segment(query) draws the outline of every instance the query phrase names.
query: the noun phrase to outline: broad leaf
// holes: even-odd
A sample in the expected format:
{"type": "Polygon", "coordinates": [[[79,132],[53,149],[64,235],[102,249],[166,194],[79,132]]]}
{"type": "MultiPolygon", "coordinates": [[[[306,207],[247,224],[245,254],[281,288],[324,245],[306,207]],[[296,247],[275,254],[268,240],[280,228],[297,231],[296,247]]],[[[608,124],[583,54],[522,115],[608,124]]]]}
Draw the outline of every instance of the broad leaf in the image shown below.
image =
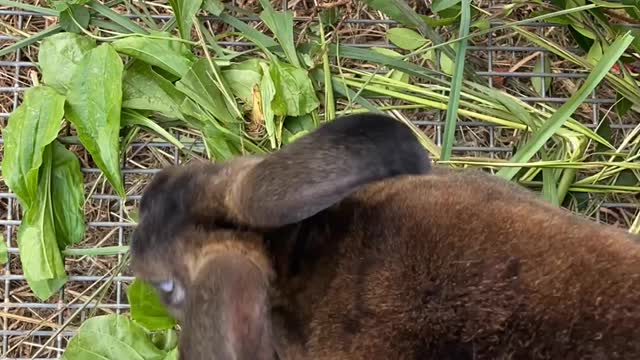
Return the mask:
{"type": "Polygon", "coordinates": [[[432,4],[432,8],[431,9],[434,13],[438,13],[442,11],[450,8],[459,3],[460,3],[460,0],[434,0],[432,4]]]}
{"type": "Polygon", "coordinates": [[[263,10],[260,17],[273,33],[282,47],[290,63],[299,68],[301,67],[296,51],[293,37],[294,33],[293,20],[293,13],[289,11],[276,12],[268,0],[260,0],[263,10]]]}
{"type": "Polygon", "coordinates": [[[285,116],[297,116],[307,114],[316,109],[320,103],[315,93],[310,77],[306,71],[288,64],[279,62],[274,62],[270,67],[270,74],[276,89],[275,97],[271,104],[276,115],[285,116]]]}
{"type": "Polygon", "coordinates": [[[216,84],[216,79],[207,59],[201,59],[194,63],[190,70],[185,74],[181,80],[176,83],[177,89],[199,104],[212,115],[218,119],[226,123],[235,122],[235,119],[229,110],[225,101],[223,95],[216,84]]]}
{"type": "Polygon", "coordinates": [[[180,149],[184,148],[184,145],[167,131],[154,121],[149,119],[141,114],[135,111],[124,109],[122,115],[121,122],[122,126],[128,126],[135,125],[144,127],[154,132],[175,146],[180,149]]]}
{"type": "Polygon", "coordinates": [[[184,100],[184,95],[169,81],[154,71],[150,65],[141,61],[136,61],[133,65],[128,68],[125,73],[123,87],[123,102],[122,106],[126,108],[141,110],[148,110],[160,113],[167,117],[175,119],[184,119],[180,110],[180,106],[184,100]]]}
{"type": "Polygon", "coordinates": [[[168,352],[158,349],[153,343],[146,329],[124,315],[109,314],[90,318],[82,323],[77,333],[70,341],[60,360],[123,360],[128,359],[151,360],[160,360],[167,359],[168,352]]]}
{"type": "Polygon", "coordinates": [[[4,158],[2,162],[2,171],[5,183],[16,195],[25,210],[29,208],[37,196],[39,170],[43,162],[43,154],[45,147],[53,141],[57,136],[64,113],[65,98],[57,93],[54,89],[46,86],[36,86],[25,91],[23,101],[9,118],[7,127],[3,129],[4,147],[4,158]]]}
{"type": "Polygon", "coordinates": [[[51,145],[53,148],[53,163],[51,181],[51,197],[56,235],[59,248],[63,249],[67,246],[78,243],[83,239],[85,231],[85,227],[83,206],[85,201],[83,183],[84,183],[79,161],[75,154],[65,148],[63,144],[56,140],[51,145]]]}
{"type": "Polygon", "coordinates": [[[407,50],[414,50],[426,44],[429,41],[415,31],[411,29],[405,28],[393,28],[387,31],[387,37],[392,43],[401,48],[407,50]]]}
{"type": "Polygon", "coordinates": [[[81,33],[82,29],[86,29],[90,21],[90,14],[88,9],[82,5],[70,4],[69,5],[58,2],[58,5],[54,6],[60,11],[59,20],[61,26],[65,31],[73,33],[81,33]]]}
{"type": "Polygon", "coordinates": [[[66,115],[76,128],[81,142],[89,152],[95,162],[119,195],[124,198],[125,193],[121,175],[119,158],[120,150],[119,138],[120,124],[120,115],[122,103],[122,84],[123,66],[122,61],[112,46],[108,44],[103,44],[89,52],[78,65],[71,81],[71,87],[67,95],[67,106],[66,115]]]}
{"type": "Polygon", "coordinates": [[[139,279],[135,279],[133,283],[127,288],[127,295],[128,301],[131,307],[131,315],[134,320],[150,330],[162,330],[172,328],[176,323],[175,319],[169,314],[166,308],[162,303],[155,289],[139,279]]]}
{"type": "Polygon", "coordinates": [[[120,53],[125,54],[154,66],[158,67],[178,77],[182,77],[189,69],[194,61],[194,57],[185,44],[177,40],[169,40],[173,36],[168,33],[154,33],[153,36],[161,36],[167,38],[154,38],[143,36],[128,37],[114,41],[111,45],[120,53]]]}
{"type": "Polygon", "coordinates": [[[193,18],[196,14],[200,8],[202,4],[202,0],[168,0],[174,12],[180,34],[183,39],[187,40],[191,39],[191,32],[193,24],[193,18]]]}
{"type": "Polygon", "coordinates": [[[51,181],[53,157],[53,145],[48,145],[44,152],[36,196],[30,207],[25,213],[18,231],[17,240],[20,252],[21,265],[26,279],[35,295],[41,300],[45,300],[58,291],[66,281],[66,275],[63,261],[56,238],[53,210],[51,202],[51,181]]]}
{"type": "Polygon", "coordinates": [[[38,64],[42,73],[43,82],[63,94],[68,90],[71,77],[77,66],[80,61],[87,52],[96,47],[96,41],[92,38],[71,33],[66,32],[53,35],[42,41],[38,55],[38,64]]]}

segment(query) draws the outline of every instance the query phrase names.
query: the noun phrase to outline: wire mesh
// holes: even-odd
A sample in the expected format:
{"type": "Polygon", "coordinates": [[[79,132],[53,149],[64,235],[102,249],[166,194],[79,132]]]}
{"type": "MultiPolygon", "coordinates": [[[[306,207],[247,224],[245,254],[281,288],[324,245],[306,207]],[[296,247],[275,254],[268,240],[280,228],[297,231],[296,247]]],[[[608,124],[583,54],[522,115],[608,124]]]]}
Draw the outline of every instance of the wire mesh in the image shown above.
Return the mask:
{"type": "MultiPolygon", "coordinates": [[[[0,227],[8,247],[9,261],[0,272],[2,287],[2,326],[0,330],[2,341],[2,359],[24,359],[48,342],[38,358],[51,359],[60,357],[68,341],[82,321],[93,314],[119,313],[128,309],[125,288],[133,279],[126,269],[110,279],[109,294],[99,302],[89,303],[84,291],[109,281],[106,275],[123,256],[81,257],[67,257],[66,266],[70,279],[58,295],[43,303],[30,294],[20,267],[16,236],[17,228],[20,224],[20,211],[15,195],[10,192],[5,184],[0,181],[0,227]],[[78,318],[65,326],[71,315],[79,309],[83,309],[78,318]]],[[[123,202],[111,193],[99,179],[100,171],[95,167],[83,166],[87,196],[87,239],[79,246],[92,247],[127,244],[133,225],[125,220],[125,213],[135,209],[145,182],[163,165],[180,163],[182,155],[176,147],[166,142],[138,141],[130,144],[122,171],[128,196],[123,202]],[[142,168],[136,160],[148,153],[160,160],[155,168],[142,168]]],[[[553,84],[561,84],[566,79],[584,79],[588,74],[569,69],[558,72],[544,73],[518,70],[504,71],[529,56],[543,56],[542,61],[554,61],[554,57],[543,48],[526,44],[509,44],[503,31],[495,31],[468,47],[470,55],[482,60],[485,68],[476,70],[479,76],[488,77],[490,85],[508,91],[514,83],[531,81],[532,77],[550,78],[553,84]]],[[[458,123],[454,150],[456,154],[508,158],[513,150],[508,134],[496,125],[463,119],[458,123]]],[[[0,60],[0,74],[5,80],[0,85],[0,98],[8,108],[0,110],[0,121],[5,124],[10,114],[20,103],[21,95],[29,86],[24,80],[29,72],[37,70],[32,58],[25,57],[22,50],[18,50],[12,55],[0,60]]],[[[590,107],[590,115],[579,119],[590,128],[596,128],[607,110],[616,100],[614,92],[600,89],[593,93],[584,106],[590,107]]],[[[426,111],[409,114],[410,119],[440,146],[442,142],[444,111],[426,111]]],[[[26,23],[43,19],[39,14],[9,8],[0,10],[0,18],[9,19],[22,31],[26,23]]],[[[602,203],[594,216],[619,214],[615,211],[634,209],[637,205],[630,202],[615,201],[602,203]]],[[[567,97],[544,92],[538,96],[518,96],[521,100],[535,104],[558,104],[566,101],[567,97]]],[[[355,19],[345,20],[359,29],[374,26],[387,28],[395,26],[395,22],[387,19],[355,19]]],[[[612,121],[611,128],[623,134],[640,123],[634,118],[612,121]]],[[[386,39],[366,40],[348,44],[354,46],[395,48],[386,39]]],[[[247,47],[252,45],[238,41],[219,41],[220,46],[235,47],[247,47]]],[[[17,41],[13,36],[0,33],[0,43],[7,45],[17,41]]],[[[535,24],[539,31],[548,31],[552,24],[535,24]]],[[[170,20],[170,16],[157,15],[153,18],[160,22],[170,20]]],[[[306,22],[308,18],[295,18],[296,23],[306,22]]],[[[242,21],[251,22],[258,19],[246,17],[242,21]]],[[[283,5],[286,9],[289,4],[285,1],[283,5]]],[[[580,52],[575,48],[567,50],[580,52]]]]}

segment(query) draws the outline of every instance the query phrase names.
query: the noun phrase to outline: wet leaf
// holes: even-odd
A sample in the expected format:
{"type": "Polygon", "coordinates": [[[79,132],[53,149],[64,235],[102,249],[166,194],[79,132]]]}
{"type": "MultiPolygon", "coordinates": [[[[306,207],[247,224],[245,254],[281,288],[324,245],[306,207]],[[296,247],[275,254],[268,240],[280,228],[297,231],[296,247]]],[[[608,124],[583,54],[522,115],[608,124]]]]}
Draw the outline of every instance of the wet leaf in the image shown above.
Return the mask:
{"type": "Polygon", "coordinates": [[[175,319],[169,314],[166,308],[161,301],[155,289],[150,285],[136,278],[133,283],[127,288],[127,296],[131,309],[131,318],[149,330],[163,330],[172,328],[176,323],[175,319]]]}
{"type": "Polygon", "coordinates": [[[75,154],[65,148],[63,144],[56,140],[51,145],[53,148],[53,163],[51,179],[51,196],[56,236],[59,248],[63,249],[67,246],[78,243],[83,239],[85,231],[84,212],[83,206],[85,201],[83,185],[84,181],[79,161],[75,154]]]}
{"type": "Polygon", "coordinates": [[[124,315],[109,314],[90,318],[83,322],[77,333],[70,341],[60,360],[120,360],[129,359],[152,360],[162,360],[167,358],[168,352],[162,350],[155,347],[146,329],[124,315]]]}
{"type": "Polygon", "coordinates": [[[127,108],[141,110],[148,110],[160,113],[169,118],[176,119],[184,119],[180,110],[180,106],[184,100],[184,95],[169,81],[154,71],[150,65],[141,61],[136,61],[133,65],[128,68],[125,73],[123,87],[123,102],[122,107],[127,108]]]}
{"type": "Polygon", "coordinates": [[[124,197],[125,193],[121,175],[119,158],[120,152],[119,136],[122,101],[122,84],[123,66],[122,61],[112,46],[108,44],[103,44],[87,53],[72,76],[71,87],[67,95],[66,115],[77,129],[79,139],[91,155],[97,165],[105,175],[109,182],[120,196],[124,197]]]}
{"type": "Polygon", "coordinates": [[[117,40],[111,43],[118,53],[125,54],[134,58],[145,62],[151,65],[156,66],[180,78],[190,69],[194,60],[194,57],[185,44],[177,40],[169,40],[173,36],[169,33],[161,32],[152,35],[165,37],[168,39],[152,38],[144,36],[133,36],[117,40]]]}
{"type": "Polygon", "coordinates": [[[2,162],[2,173],[6,184],[16,195],[21,204],[26,210],[33,204],[37,196],[39,170],[43,162],[43,154],[45,147],[53,141],[57,136],[64,113],[65,98],[57,93],[54,89],[46,86],[36,86],[25,91],[23,102],[9,117],[8,124],[3,130],[3,136],[5,144],[4,151],[4,158],[2,162]]]}
{"type": "Polygon", "coordinates": [[[40,46],[38,57],[38,64],[41,70],[43,82],[48,86],[52,87],[64,95],[68,89],[71,77],[77,66],[80,61],[87,52],[96,47],[96,41],[89,37],[79,35],[72,33],[65,32],[53,35],[43,40],[40,46]]]}

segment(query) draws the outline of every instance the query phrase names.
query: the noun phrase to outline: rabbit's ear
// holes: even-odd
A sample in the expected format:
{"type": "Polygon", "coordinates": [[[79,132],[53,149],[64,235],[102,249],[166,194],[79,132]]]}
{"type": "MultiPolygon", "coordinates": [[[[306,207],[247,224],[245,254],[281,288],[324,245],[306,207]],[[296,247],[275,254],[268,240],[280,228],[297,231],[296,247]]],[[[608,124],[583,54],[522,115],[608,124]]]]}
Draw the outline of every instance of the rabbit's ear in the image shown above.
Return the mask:
{"type": "Polygon", "coordinates": [[[405,125],[390,117],[376,114],[358,114],[339,118],[256,163],[239,171],[225,197],[227,211],[241,223],[256,227],[277,227],[303,220],[335,204],[362,186],[372,182],[399,175],[415,175],[427,173],[430,168],[428,155],[410,129],[405,125]]]}

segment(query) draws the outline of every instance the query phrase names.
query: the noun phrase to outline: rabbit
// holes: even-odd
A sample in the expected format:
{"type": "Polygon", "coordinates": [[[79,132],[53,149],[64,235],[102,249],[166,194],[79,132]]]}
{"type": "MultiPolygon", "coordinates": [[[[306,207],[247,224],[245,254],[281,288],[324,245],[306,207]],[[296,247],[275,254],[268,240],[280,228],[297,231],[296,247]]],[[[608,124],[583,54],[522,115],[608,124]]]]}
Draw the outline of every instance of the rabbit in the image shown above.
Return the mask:
{"type": "Polygon", "coordinates": [[[531,190],[479,170],[453,169],[432,165],[428,155],[408,126],[386,115],[367,113],[339,117],[271,154],[263,156],[243,156],[221,163],[203,162],[166,168],[156,175],[145,190],[140,203],[140,217],[131,242],[132,268],[135,276],[152,284],[180,327],[179,360],[193,360],[410,359],[640,359],[640,247],[638,237],[616,227],[601,224],[545,202],[531,190]]]}

